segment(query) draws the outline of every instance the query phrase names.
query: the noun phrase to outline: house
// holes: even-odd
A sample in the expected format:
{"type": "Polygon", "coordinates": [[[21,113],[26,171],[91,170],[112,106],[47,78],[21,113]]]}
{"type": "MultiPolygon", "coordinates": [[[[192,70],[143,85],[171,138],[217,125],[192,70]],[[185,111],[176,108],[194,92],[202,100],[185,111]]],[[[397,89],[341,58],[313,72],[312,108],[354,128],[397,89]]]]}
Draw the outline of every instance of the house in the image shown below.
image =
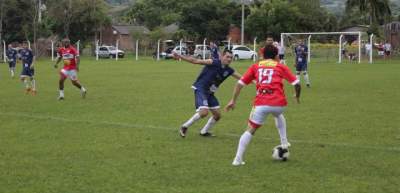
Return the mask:
{"type": "Polygon", "coordinates": [[[134,37],[136,33],[138,36],[150,34],[150,30],[144,26],[132,25],[111,25],[106,27],[101,31],[100,36],[100,45],[116,45],[116,41],[119,40],[119,49],[125,50],[129,50],[133,51],[135,48],[135,42],[137,38],[134,37]]]}
{"type": "Polygon", "coordinates": [[[395,21],[382,26],[383,27],[384,35],[385,39],[391,43],[393,49],[399,49],[400,47],[400,21],[395,21]]]}

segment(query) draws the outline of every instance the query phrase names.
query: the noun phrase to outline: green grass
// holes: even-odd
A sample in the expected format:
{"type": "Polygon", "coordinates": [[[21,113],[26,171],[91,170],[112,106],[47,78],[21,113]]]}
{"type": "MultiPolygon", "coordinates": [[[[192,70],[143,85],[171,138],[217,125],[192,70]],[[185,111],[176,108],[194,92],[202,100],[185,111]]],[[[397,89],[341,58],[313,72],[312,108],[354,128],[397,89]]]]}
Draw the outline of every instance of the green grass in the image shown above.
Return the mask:
{"type": "MultiPolygon", "coordinates": [[[[235,153],[238,140],[244,129],[255,91],[253,86],[244,89],[235,112],[223,113],[223,119],[213,128],[216,138],[201,138],[198,134],[206,119],[192,126],[186,139],[178,137],[178,127],[194,113],[193,93],[190,87],[201,67],[178,61],[164,61],[156,62],[149,58],[137,61],[127,57],[117,62],[107,59],[97,62],[92,58],[83,58],[79,77],[89,92],[86,99],[81,99],[79,91],[67,81],[65,91],[66,101],[57,101],[58,91],[57,87],[58,73],[47,59],[38,61],[36,70],[38,89],[38,96],[24,95],[22,84],[16,79],[9,78],[6,65],[0,63],[0,192],[11,193],[126,193],[130,192],[169,193],[259,193],[263,192],[308,193],[356,193],[360,192],[379,193],[398,193],[400,185],[400,104],[400,60],[378,61],[374,64],[341,64],[318,62],[310,65],[311,89],[303,88],[302,102],[299,106],[289,97],[289,105],[285,114],[288,127],[288,137],[292,144],[290,161],[284,163],[272,161],[271,150],[280,140],[270,116],[266,125],[259,129],[246,152],[246,165],[242,167],[232,167],[231,162],[235,153]]],[[[222,106],[230,99],[235,80],[228,79],[216,94],[222,106]]],[[[251,61],[242,61],[231,64],[241,73],[250,65],[251,61]]],[[[292,96],[292,89],[287,84],[287,96],[292,96]]]]}

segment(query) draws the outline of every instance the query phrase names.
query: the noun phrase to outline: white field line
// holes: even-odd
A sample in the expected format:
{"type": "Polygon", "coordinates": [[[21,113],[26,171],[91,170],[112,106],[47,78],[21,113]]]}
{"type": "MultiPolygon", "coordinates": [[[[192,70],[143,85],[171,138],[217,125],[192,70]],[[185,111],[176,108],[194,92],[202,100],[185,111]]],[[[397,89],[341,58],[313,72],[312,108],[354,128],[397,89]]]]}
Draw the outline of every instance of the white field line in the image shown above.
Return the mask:
{"type": "MultiPolygon", "coordinates": [[[[95,125],[106,125],[123,127],[134,128],[159,129],[164,130],[177,131],[179,127],[177,126],[176,128],[159,126],[151,125],[143,125],[131,123],[110,122],[108,121],[89,121],[85,120],[71,119],[59,117],[55,117],[38,115],[34,115],[19,113],[8,113],[0,112],[0,115],[14,117],[30,118],[40,120],[47,120],[67,122],[74,123],[83,123],[95,125]]],[[[290,142],[293,143],[306,144],[318,146],[326,146],[341,147],[359,149],[375,150],[388,151],[400,152],[400,147],[387,147],[367,145],[358,145],[347,143],[332,143],[303,140],[290,139],[290,142]]],[[[240,135],[232,133],[224,133],[223,136],[233,137],[239,139],[240,135]]],[[[273,141],[277,141],[270,138],[263,137],[263,139],[273,141]]]]}

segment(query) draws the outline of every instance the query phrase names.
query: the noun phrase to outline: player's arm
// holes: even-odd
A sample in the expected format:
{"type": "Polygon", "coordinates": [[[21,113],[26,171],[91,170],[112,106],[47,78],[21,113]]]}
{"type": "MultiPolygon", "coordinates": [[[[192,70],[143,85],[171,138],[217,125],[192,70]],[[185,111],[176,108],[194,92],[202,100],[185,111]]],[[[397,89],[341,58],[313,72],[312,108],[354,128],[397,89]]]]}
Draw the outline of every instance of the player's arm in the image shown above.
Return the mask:
{"type": "Polygon", "coordinates": [[[36,56],[32,56],[32,63],[30,67],[32,69],[33,69],[35,64],[36,56]]]}
{"type": "Polygon", "coordinates": [[[191,56],[186,56],[180,55],[174,52],[173,55],[175,59],[181,59],[187,62],[189,62],[193,64],[204,65],[211,65],[213,62],[213,60],[211,59],[202,60],[190,57],[191,56]]]}
{"type": "Polygon", "coordinates": [[[294,85],[295,92],[295,96],[294,96],[296,100],[297,103],[300,104],[300,99],[301,87],[300,83],[298,83],[294,85]]]}
{"type": "Polygon", "coordinates": [[[235,108],[236,102],[239,96],[241,91],[244,86],[244,84],[243,84],[239,82],[235,85],[233,93],[232,98],[226,106],[225,109],[225,111],[233,110],[235,108]]]}
{"type": "Polygon", "coordinates": [[[61,54],[58,53],[57,56],[56,63],[54,64],[54,68],[58,68],[58,65],[59,63],[62,59],[61,54]]]}
{"type": "Polygon", "coordinates": [[[240,80],[242,76],[241,74],[235,71],[232,75],[232,77],[233,77],[238,80],[240,80]]]}
{"type": "Polygon", "coordinates": [[[247,71],[241,78],[237,83],[234,88],[233,94],[231,99],[229,102],[225,107],[225,111],[233,110],[235,107],[236,102],[239,96],[241,91],[244,86],[250,84],[255,79],[254,72],[254,68],[252,67],[250,67],[247,71]]]}

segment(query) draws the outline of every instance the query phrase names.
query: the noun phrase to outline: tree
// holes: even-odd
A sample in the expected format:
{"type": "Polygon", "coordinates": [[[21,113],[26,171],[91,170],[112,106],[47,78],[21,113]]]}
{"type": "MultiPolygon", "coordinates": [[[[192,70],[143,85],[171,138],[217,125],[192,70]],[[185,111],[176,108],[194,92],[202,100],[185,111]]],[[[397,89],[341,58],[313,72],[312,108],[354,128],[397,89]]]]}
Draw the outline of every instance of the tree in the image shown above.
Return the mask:
{"type": "Polygon", "coordinates": [[[357,8],[361,13],[365,14],[369,14],[369,24],[372,26],[373,23],[378,23],[382,24],[391,14],[391,11],[388,0],[347,0],[346,5],[346,11],[352,11],[353,8],[357,8]]]}

